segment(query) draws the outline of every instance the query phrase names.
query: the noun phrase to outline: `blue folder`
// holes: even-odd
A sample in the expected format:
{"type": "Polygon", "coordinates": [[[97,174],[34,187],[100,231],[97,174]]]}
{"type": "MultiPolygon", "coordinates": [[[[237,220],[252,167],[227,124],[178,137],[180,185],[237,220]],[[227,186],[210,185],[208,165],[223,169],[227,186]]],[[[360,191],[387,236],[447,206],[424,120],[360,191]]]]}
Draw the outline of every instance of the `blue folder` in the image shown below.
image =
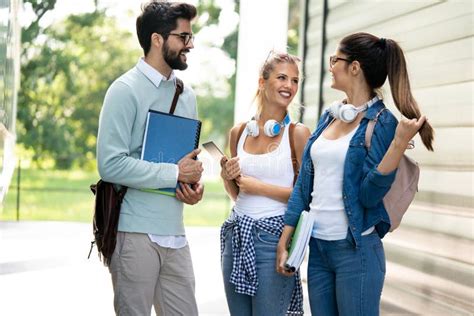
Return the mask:
{"type": "MultiPolygon", "coordinates": [[[[157,163],[170,163],[177,164],[185,155],[198,148],[201,128],[201,121],[174,115],[167,113],[150,110],[147,117],[145,132],[142,149],[141,159],[144,160],[157,163]]],[[[171,196],[175,196],[176,188],[157,188],[155,189],[144,189],[144,191],[154,192],[171,196]]]]}

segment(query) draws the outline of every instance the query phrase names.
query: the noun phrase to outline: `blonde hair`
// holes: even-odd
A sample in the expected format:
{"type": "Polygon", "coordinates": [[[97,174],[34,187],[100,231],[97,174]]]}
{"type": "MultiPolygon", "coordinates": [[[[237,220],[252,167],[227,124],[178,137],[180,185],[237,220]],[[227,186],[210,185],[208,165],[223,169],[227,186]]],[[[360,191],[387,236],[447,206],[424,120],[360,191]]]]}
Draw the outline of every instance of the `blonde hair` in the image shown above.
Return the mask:
{"type": "MultiPolygon", "coordinates": [[[[286,53],[275,52],[274,50],[271,50],[268,55],[266,59],[259,72],[259,78],[265,79],[265,81],[269,79],[271,73],[273,72],[276,65],[284,63],[292,64],[296,65],[299,71],[299,67],[300,58],[294,55],[286,53]]],[[[260,115],[263,109],[264,99],[263,91],[258,88],[254,97],[254,101],[257,107],[256,114],[256,118],[260,115]]]]}

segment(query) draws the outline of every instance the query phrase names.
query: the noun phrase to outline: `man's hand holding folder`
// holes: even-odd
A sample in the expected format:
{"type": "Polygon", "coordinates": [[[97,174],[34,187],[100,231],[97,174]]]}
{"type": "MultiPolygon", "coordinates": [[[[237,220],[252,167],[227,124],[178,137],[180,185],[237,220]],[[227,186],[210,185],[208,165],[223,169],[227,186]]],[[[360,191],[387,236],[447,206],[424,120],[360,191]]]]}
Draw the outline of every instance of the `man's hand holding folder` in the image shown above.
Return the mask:
{"type": "Polygon", "coordinates": [[[202,198],[204,191],[204,186],[201,182],[194,184],[186,184],[181,182],[180,181],[179,186],[176,190],[176,198],[181,201],[187,204],[192,205],[193,205],[199,202],[202,198]]]}
{"type": "Polygon", "coordinates": [[[203,171],[202,162],[196,160],[197,155],[200,153],[201,149],[196,149],[191,152],[182,158],[178,163],[178,167],[179,171],[178,178],[179,185],[176,191],[176,198],[181,201],[187,204],[192,205],[196,204],[202,199],[204,188],[203,184],[199,182],[203,171]]]}
{"type": "Polygon", "coordinates": [[[182,158],[178,163],[179,172],[178,179],[179,182],[187,183],[192,184],[197,183],[200,179],[203,171],[202,162],[195,159],[201,150],[200,149],[196,149],[191,152],[182,158]]]}

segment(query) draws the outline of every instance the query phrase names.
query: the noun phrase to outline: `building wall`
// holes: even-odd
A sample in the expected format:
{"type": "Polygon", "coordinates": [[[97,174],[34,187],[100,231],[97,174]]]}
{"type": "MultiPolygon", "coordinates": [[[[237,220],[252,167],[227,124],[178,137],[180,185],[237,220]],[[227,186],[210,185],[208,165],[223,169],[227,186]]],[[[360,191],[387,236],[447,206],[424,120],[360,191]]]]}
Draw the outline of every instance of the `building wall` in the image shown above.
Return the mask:
{"type": "Polygon", "coordinates": [[[20,28],[18,20],[18,14],[21,2],[18,0],[0,0],[0,205],[6,193],[15,165],[14,151],[17,92],[19,84],[20,32],[20,28]]]}
{"type": "MultiPolygon", "coordinates": [[[[324,0],[307,0],[305,11],[307,18],[302,24],[307,26],[303,41],[305,80],[302,94],[305,110],[301,120],[314,130],[320,110],[320,100],[324,106],[344,97],[342,93],[331,89],[328,71],[328,57],[334,53],[339,41],[347,34],[361,31],[396,40],[405,51],[413,93],[435,130],[435,153],[427,152],[417,135],[416,140],[417,147],[407,153],[419,162],[421,169],[419,191],[403,222],[401,228],[384,239],[387,257],[390,262],[388,269],[384,297],[385,306],[409,307],[410,311],[425,314],[441,313],[460,314],[474,310],[472,303],[468,303],[474,296],[473,262],[474,216],[474,163],[473,158],[474,136],[474,97],[474,60],[473,55],[474,43],[473,2],[469,0],[437,1],[347,1],[327,0],[326,40],[322,59],[324,0]],[[318,95],[322,88],[322,101],[318,95]],[[323,75],[321,87],[321,66],[323,75]]],[[[400,117],[392,102],[388,82],[384,88],[384,99],[389,108],[400,117]]]]}

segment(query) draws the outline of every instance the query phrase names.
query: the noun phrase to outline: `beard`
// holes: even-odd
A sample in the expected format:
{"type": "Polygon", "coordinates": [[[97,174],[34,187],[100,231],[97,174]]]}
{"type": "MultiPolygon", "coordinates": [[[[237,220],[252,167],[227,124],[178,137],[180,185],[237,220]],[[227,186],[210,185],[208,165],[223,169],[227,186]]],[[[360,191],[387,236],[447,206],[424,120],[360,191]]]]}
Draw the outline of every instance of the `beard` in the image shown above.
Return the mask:
{"type": "Polygon", "coordinates": [[[188,49],[184,49],[177,52],[170,49],[167,43],[167,41],[165,41],[163,48],[163,57],[165,61],[172,69],[179,70],[184,70],[188,67],[187,63],[182,61],[180,57],[181,52],[189,52],[189,50],[188,49]]]}

